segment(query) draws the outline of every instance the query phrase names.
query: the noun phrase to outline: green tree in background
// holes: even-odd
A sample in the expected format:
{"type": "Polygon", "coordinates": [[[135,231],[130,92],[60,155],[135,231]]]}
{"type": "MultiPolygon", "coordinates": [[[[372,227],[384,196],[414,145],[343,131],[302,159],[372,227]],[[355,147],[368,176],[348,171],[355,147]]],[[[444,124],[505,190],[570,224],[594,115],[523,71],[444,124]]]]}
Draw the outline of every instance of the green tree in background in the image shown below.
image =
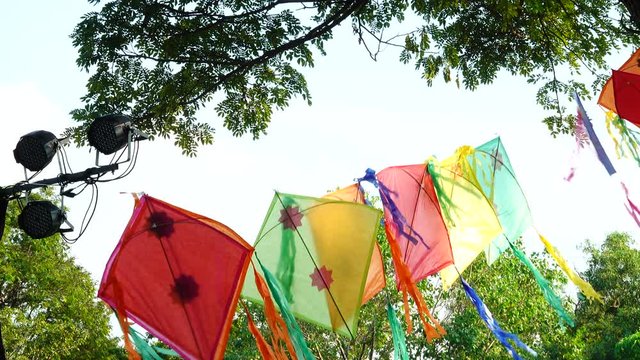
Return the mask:
{"type": "Polygon", "coordinates": [[[95,297],[96,289],[89,274],[76,264],[68,252],[68,248],[59,235],[37,240],[30,238],[18,229],[17,218],[20,211],[16,201],[12,201],[8,209],[4,235],[0,243],[0,321],[7,358],[14,360],[60,359],[126,359],[123,349],[118,346],[118,341],[110,336],[109,313],[106,307],[95,297]]]}
{"type": "Polygon", "coordinates": [[[640,296],[640,250],[632,248],[633,240],[628,234],[620,233],[611,233],[599,248],[588,241],[584,251],[589,257],[588,268],[584,274],[586,280],[590,282],[596,290],[605,297],[605,306],[581,298],[576,309],[576,340],[584,343],[582,358],[589,359],[614,359],[614,349],[619,341],[640,331],[640,304],[638,300],[640,296]]]}
{"type": "Polygon", "coordinates": [[[638,332],[633,335],[624,338],[617,343],[614,350],[614,358],[617,360],[640,360],[640,332],[638,332]]]}
{"type": "MultiPolygon", "coordinates": [[[[294,97],[299,96],[311,105],[311,97],[301,68],[314,66],[314,54],[325,55],[324,45],[331,39],[333,28],[346,21],[350,22],[355,36],[375,61],[382,46],[398,47],[400,61],[413,64],[430,85],[438,77],[471,90],[493,82],[500,72],[519,75],[540,86],[536,101],[554,113],[545,120],[553,135],[571,130],[574,118],[564,115],[563,95],[577,91],[582,95],[589,95],[588,85],[558,76],[561,68],[573,76],[584,71],[600,76],[594,91],[609,70],[604,57],[624,46],[639,44],[640,17],[636,0],[537,0],[517,1],[495,0],[463,1],[439,0],[355,0],[351,1],[233,0],[224,2],[207,0],[122,0],[105,2],[98,11],[86,14],[72,33],[73,44],[78,48],[77,66],[91,73],[82,107],[71,112],[80,126],[67,130],[79,142],[83,142],[86,125],[96,117],[110,113],[130,114],[138,127],[154,136],[175,137],[176,144],[188,155],[194,155],[198,145],[212,143],[214,130],[207,119],[197,119],[196,112],[212,102],[227,128],[236,136],[249,133],[255,138],[265,134],[274,110],[286,108],[294,97]]],[[[97,5],[101,0],[88,0],[97,5]]]]}
{"type": "MultiPolygon", "coordinates": [[[[522,341],[538,352],[538,359],[573,358],[568,356],[574,349],[570,335],[566,328],[560,324],[558,316],[545,300],[539,288],[527,267],[508,251],[489,267],[483,256],[478,257],[470,267],[463,273],[463,277],[474,288],[490,310],[503,329],[519,336],[522,341]]],[[[424,339],[421,335],[409,337],[414,358],[421,357],[431,359],[447,358],[452,359],[511,359],[511,357],[484,324],[460,284],[456,283],[447,293],[441,290],[435,291],[436,302],[443,304],[435,310],[441,314],[442,323],[449,334],[436,346],[424,346],[424,339]]],[[[529,257],[555,290],[565,301],[566,308],[572,313],[572,306],[561,290],[566,283],[566,277],[551,260],[547,253],[533,253],[529,257]]],[[[521,356],[528,359],[526,352],[518,350],[521,356]]]]}

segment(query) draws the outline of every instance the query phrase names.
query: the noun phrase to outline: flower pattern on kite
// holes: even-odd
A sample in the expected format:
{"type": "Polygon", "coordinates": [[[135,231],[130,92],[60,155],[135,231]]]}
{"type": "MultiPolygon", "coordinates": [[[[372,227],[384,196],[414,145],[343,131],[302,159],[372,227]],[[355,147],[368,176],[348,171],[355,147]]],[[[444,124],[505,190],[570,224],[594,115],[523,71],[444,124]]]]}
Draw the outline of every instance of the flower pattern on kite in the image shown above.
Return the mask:
{"type": "Polygon", "coordinates": [[[242,238],[223,224],[145,195],[137,203],[132,216],[106,267],[99,290],[98,296],[121,314],[131,319],[172,348],[185,359],[222,359],[243,281],[253,250],[242,238]]]}
{"type": "MultiPolygon", "coordinates": [[[[332,330],[344,336],[355,337],[359,311],[381,214],[374,208],[357,203],[287,194],[276,193],[265,218],[263,225],[255,244],[255,260],[274,275],[280,285],[292,312],[298,318],[332,330]],[[300,222],[293,230],[289,225],[293,222],[293,214],[300,222]],[[296,212],[284,210],[298,208],[296,212]]],[[[263,301],[255,285],[254,275],[249,271],[242,293],[243,297],[259,303],[263,301]]]]}
{"type": "Polygon", "coordinates": [[[321,291],[325,289],[330,289],[330,287],[333,282],[332,271],[328,269],[323,265],[320,269],[316,269],[309,275],[311,279],[311,284],[319,290],[317,291],[321,291]]]}

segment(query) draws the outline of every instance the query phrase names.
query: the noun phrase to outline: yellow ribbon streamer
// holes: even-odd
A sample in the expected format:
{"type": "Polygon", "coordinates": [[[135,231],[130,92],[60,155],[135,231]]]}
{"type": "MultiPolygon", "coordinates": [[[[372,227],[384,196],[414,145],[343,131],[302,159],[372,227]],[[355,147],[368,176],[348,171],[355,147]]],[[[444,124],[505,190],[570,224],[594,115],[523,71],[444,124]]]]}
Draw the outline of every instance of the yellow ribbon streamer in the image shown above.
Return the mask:
{"type": "Polygon", "coordinates": [[[576,285],[585,296],[591,299],[595,299],[601,303],[604,304],[602,297],[598,292],[596,292],[590,284],[579,276],[569,265],[566,260],[562,257],[558,251],[545,237],[538,233],[540,239],[549,253],[555,260],[560,267],[566,274],[569,279],[576,285]]]}

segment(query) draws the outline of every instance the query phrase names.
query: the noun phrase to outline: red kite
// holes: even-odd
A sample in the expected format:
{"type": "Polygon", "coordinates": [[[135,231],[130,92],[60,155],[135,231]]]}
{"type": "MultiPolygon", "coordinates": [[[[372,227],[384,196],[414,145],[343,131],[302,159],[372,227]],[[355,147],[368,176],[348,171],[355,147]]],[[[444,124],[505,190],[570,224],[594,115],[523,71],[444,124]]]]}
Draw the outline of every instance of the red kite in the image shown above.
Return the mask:
{"type": "Polygon", "coordinates": [[[614,70],[612,78],[615,97],[615,106],[617,114],[622,118],[631,122],[640,127],[640,75],[627,72],[619,71],[614,70]]]}
{"type": "Polygon", "coordinates": [[[232,230],[220,223],[145,195],[137,202],[132,216],[106,267],[99,290],[98,296],[115,309],[121,315],[131,319],[168,345],[186,359],[222,359],[238,299],[253,250],[251,246],[232,230]]]}
{"type": "MultiPolygon", "coordinates": [[[[598,104],[614,112],[619,114],[618,112],[617,105],[618,103],[615,98],[617,96],[616,91],[614,88],[614,81],[611,77],[606,83],[603,88],[601,92],[600,96],[598,100],[598,104]]],[[[637,49],[631,56],[618,70],[619,71],[628,73],[633,74],[640,75],[640,49],[637,49]]]]}

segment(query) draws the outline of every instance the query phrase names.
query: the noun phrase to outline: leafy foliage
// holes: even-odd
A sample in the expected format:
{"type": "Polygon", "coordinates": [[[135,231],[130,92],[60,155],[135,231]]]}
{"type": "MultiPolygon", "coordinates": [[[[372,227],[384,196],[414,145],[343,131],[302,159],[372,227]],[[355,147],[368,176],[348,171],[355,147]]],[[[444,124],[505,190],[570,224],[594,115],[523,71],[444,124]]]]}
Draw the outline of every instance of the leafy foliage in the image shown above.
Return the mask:
{"type": "Polygon", "coordinates": [[[640,360],[640,331],[630,336],[624,338],[617,343],[615,347],[614,352],[615,359],[624,360],[640,360]]]}
{"type": "Polygon", "coordinates": [[[89,274],[75,263],[59,235],[37,240],[31,239],[19,230],[17,224],[18,207],[15,201],[9,204],[5,234],[0,243],[0,322],[2,326],[2,335],[8,358],[17,360],[48,359],[126,359],[124,353],[110,333],[108,311],[104,305],[96,300],[94,295],[96,290],[89,274]]]}
{"type": "Polygon", "coordinates": [[[584,343],[583,358],[596,359],[613,359],[615,345],[624,338],[632,335],[640,329],[640,307],[637,302],[640,294],[640,251],[632,247],[633,240],[626,233],[611,233],[599,249],[592,244],[588,242],[584,252],[590,257],[589,266],[585,274],[585,280],[589,281],[597,291],[604,295],[605,301],[605,307],[581,298],[576,309],[576,339],[584,343]]]}
{"type": "MultiPolygon", "coordinates": [[[[469,89],[492,83],[501,72],[524,76],[529,82],[542,84],[536,99],[544,108],[558,113],[544,120],[553,135],[571,131],[574,119],[564,116],[563,95],[577,90],[582,96],[590,94],[586,84],[563,79],[567,71],[570,77],[585,70],[600,76],[593,86],[597,89],[608,69],[604,57],[624,45],[640,45],[631,1],[597,0],[520,1],[504,0],[456,1],[444,0],[366,0],[344,1],[238,0],[222,2],[207,0],[123,0],[106,2],[99,11],[86,14],[72,33],[73,43],[78,49],[77,66],[93,74],[88,81],[84,107],[72,111],[73,117],[82,124],[68,131],[80,143],[89,121],[108,113],[128,113],[134,118],[136,126],[154,136],[175,136],[175,142],[187,155],[194,155],[198,145],[212,143],[214,130],[210,122],[196,119],[196,112],[211,101],[227,128],[236,136],[251,133],[254,138],[265,134],[274,110],[286,108],[293,97],[299,96],[311,104],[307,83],[299,69],[314,65],[313,49],[325,56],[324,45],[331,37],[333,28],[350,17],[354,32],[374,60],[383,44],[398,47],[400,61],[414,64],[429,85],[438,77],[469,89]],[[413,30],[386,38],[384,31],[408,22],[413,30]]],[[[96,5],[100,0],[88,0],[96,5]]]]}
{"type": "MultiPolygon", "coordinates": [[[[538,352],[538,358],[557,358],[554,353],[566,354],[567,350],[561,348],[571,341],[566,328],[562,326],[556,314],[547,303],[528,268],[510,252],[506,252],[491,267],[487,266],[485,259],[480,256],[463,274],[465,279],[477,292],[503,328],[507,331],[517,334],[521,340],[538,352]]],[[[423,348],[416,353],[426,358],[477,359],[475,358],[511,359],[509,355],[482,322],[475,309],[464,293],[462,286],[456,285],[448,292],[438,294],[443,307],[438,311],[444,314],[443,323],[448,333],[443,342],[435,346],[423,348]]],[[[549,255],[545,253],[533,253],[530,257],[532,261],[557,292],[566,284],[566,280],[559,268],[551,263],[549,255]]],[[[565,297],[566,307],[572,308],[565,297]]],[[[423,340],[413,338],[418,343],[423,340]]]]}

